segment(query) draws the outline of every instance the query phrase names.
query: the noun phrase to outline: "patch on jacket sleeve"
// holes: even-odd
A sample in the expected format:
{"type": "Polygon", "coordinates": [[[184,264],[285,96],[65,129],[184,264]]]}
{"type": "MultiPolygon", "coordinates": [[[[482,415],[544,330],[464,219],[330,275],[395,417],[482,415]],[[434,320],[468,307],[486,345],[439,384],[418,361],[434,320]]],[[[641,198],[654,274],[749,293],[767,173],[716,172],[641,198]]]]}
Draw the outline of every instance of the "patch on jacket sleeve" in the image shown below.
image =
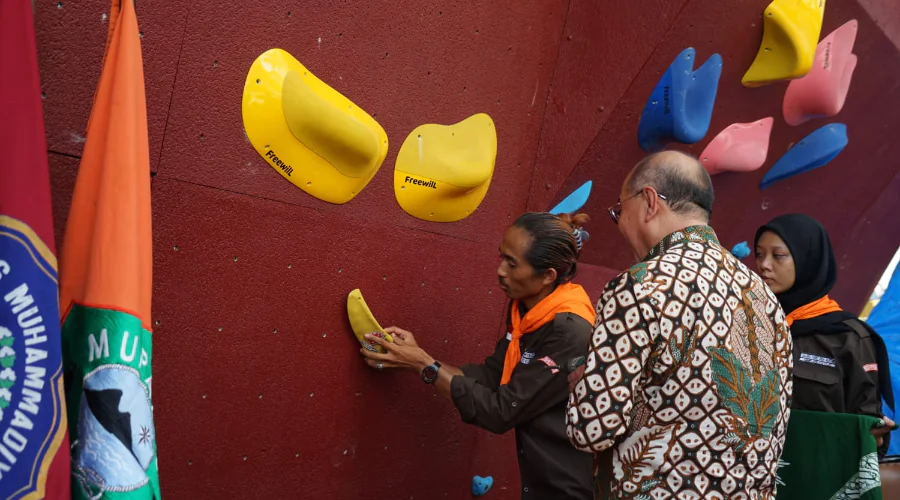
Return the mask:
{"type": "Polygon", "coordinates": [[[557,364],[548,356],[543,356],[545,357],[539,358],[539,362],[540,361],[547,365],[550,369],[552,374],[556,374],[560,371],[557,364]]]}
{"type": "Polygon", "coordinates": [[[865,372],[877,372],[878,368],[877,363],[871,363],[863,365],[863,368],[865,372]]]}

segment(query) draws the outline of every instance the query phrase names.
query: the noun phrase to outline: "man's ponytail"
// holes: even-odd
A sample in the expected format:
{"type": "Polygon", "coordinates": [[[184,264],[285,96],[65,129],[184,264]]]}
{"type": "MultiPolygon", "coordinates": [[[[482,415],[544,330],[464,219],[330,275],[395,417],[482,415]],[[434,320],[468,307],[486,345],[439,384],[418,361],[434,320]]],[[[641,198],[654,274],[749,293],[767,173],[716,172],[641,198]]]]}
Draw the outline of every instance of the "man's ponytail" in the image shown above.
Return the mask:
{"type": "Polygon", "coordinates": [[[541,274],[550,269],[555,269],[557,274],[557,284],[570,282],[575,276],[577,271],[577,261],[584,244],[589,238],[589,234],[583,229],[582,224],[587,223],[590,219],[588,215],[583,213],[554,215],[542,212],[530,212],[522,215],[517,219],[514,225],[527,231],[533,238],[531,246],[526,254],[526,258],[537,274],[541,274]]]}

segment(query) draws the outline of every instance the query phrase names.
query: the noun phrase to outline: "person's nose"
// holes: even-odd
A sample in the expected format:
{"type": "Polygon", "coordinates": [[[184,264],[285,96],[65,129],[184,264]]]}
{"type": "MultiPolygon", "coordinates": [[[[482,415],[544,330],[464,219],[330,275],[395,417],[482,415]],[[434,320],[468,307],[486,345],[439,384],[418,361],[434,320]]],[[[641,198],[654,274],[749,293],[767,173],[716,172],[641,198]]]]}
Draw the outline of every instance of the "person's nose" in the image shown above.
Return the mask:
{"type": "Polygon", "coordinates": [[[498,267],[497,270],[497,274],[499,278],[506,278],[507,275],[506,271],[505,266],[502,262],[498,267]]]}
{"type": "Polygon", "coordinates": [[[761,259],[757,259],[759,270],[762,271],[771,271],[772,267],[771,256],[765,256],[761,259]]]}

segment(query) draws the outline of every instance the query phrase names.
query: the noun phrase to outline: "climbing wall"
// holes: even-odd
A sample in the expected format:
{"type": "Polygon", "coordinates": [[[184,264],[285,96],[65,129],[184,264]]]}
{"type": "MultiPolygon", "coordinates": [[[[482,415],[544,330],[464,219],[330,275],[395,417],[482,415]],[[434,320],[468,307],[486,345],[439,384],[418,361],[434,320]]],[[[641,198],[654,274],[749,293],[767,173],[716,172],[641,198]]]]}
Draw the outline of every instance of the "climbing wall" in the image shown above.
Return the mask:
{"type": "MultiPolygon", "coordinates": [[[[711,222],[726,247],[747,240],[752,245],[756,228],[780,213],[804,212],[822,221],[832,239],[841,272],[833,297],[850,310],[859,312],[900,243],[896,211],[900,204],[900,143],[892,139],[900,125],[900,8],[879,0],[856,2],[827,1],[822,37],[853,18],[859,20],[859,31],[854,49],[858,62],[843,111],[833,118],[812,120],[794,128],[786,124],[781,114],[786,81],[761,88],[744,88],[739,81],[759,50],[761,15],[767,1],[723,2],[712,0],[669,1],[659,0],[628,3],[640,12],[657,10],[667,22],[655,19],[646,25],[627,19],[632,7],[616,10],[626,26],[641,26],[629,35],[605,33],[588,20],[597,20],[608,7],[573,1],[568,17],[579,24],[568,23],[555,73],[571,75],[561,85],[553,84],[547,114],[539,148],[528,208],[537,209],[593,178],[595,189],[584,210],[597,215],[617,200],[624,175],[643,156],[636,139],[637,125],[646,100],[670,63],[686,46],[696,48],[698,65],[717,52],[725,59],[708,136],[692,146],[671,146],[698,156],[717,133],[734,122],[752,122],[768,116],[775,118],[766,165],[751,173],[722,173],[713,178],[717,197],[711,222]],[[820,169],[780,182],[762,191],[757,187],[768,169],[793,145],[828,122],[841,122],[848,126],[849,144],[835,160],[820,169]],[[640,54],[626,81],[614,89],[602,72],[620,67],[623,51],[640,54]],[[591,78],[579,78],[584,67],[593,68],[591,78]],[[549,127],[556,120],[567,126],[549,127]]],[[[582,261],[620,269],[632,261],[631,251],[622,245],[593,245],[585,249],[582,261]]],[[[597,224],[592,235],[605,242],[620,238],[612,224],[597,224]]],[[[752,256],[744,261],[752,266],[752,256]]]]}
{"type": "MultiPolygon", "coordinates": [[[[645,99],[673,57],[687,46],[696,47],[700,61],[719,51],[725,62],[710,134],[688,150],[697,154],[716,132],[732,122],[776,116],[769,160],[759,172],[716,176],[717,201],[713,222],[726,246],[751,238],[757,225],[784,211],[804,211],[822,220],[834,238],[843,273],[835,296],[852,309],[860,307],[900,241],[895,218],[900,205],[899,144],[894,138],[900,123],[900,22],[885,2],[829,2],[823,34],[852,18],[859,18],[859,65],[840,121],[849,125],[850,145],[832,164],[759,192],[759,178],[790,145],[824,123],[820,120],[789,128],[779,116],[785,84],[755,89],[742,88],[739,80],[758,50],[764,1],[718,2],[711,0],[497,1],[367,2],[172,2],[138,0],[148,106],[154,222],[154,396],[162,488],[167,499],[332,498],[338,499],[467,498],[472,475],[492,475],[496,483],[486,498],[509,499],[520,497],[513,436],[496,436],[461,423],[452,405],[438,398],[412,373],[374,373],[361,362],[345,316],[345,297],[352,288],[361,288],[378,321],[408,328],[434,357],[456,364],[482,360],[502,333],[503,295],[496,286],[497,247],[503,230],[525,209],[545,210],[587,179],[595,182],[587,210],[594,218],[579,280],[595,300],[602,286],[630,257],[606,214],[629,167],[641,157],[635,134],[645,99]],[[261,52],[281,47],[375,117],[387,132],[392,145],[381,171],[361,194],[345,206],[329,205],[285,182],[251,147],[242,130],[240,101],[247,68],[261,52]],[[477,112],[488,112],[496,124],[499,144],[495,175],[485,200],[473,215],[453,225],[429,223],[407,216],[394,201],[391,170],[400,143],[413,128],[424,123],[454,123],[477,112]]],[[[103,51],[109,6],[105,0],[37,1],[36,20],[57,230],[60,243],[103,51]]]]}

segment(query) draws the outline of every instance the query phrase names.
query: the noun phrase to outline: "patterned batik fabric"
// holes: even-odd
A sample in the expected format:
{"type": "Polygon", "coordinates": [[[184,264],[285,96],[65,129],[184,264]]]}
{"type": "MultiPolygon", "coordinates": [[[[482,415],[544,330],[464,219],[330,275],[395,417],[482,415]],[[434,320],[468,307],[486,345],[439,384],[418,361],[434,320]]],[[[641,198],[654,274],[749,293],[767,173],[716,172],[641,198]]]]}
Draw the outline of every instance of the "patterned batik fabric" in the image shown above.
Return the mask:
{"type": "Polygon", "coordinates": [[[600,498],[670,499],[774,499],[778,466],[783,447],[791,399],[792,345],[785,316],[776,298],[759,277],[720,246],[711,227],[692,226],[668,235],[646,258],[607,284],[597,306],[598,313],[583,376],[569,396],[566,431],[572,444],[581,450],[599,452],[614,446],[612,480],[600,498]]]}

